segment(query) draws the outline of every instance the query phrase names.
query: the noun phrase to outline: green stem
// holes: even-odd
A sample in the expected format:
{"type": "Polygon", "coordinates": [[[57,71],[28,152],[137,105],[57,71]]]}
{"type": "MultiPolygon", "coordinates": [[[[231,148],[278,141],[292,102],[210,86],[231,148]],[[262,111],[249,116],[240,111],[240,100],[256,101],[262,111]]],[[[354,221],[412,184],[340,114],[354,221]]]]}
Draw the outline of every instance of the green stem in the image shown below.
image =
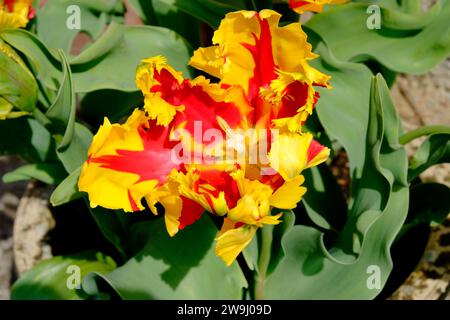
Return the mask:
{"type": "Polygon", "coordinates": [[[255,0],[252,0],[252,4],[255,11],[258,11],[257,4],[256,6],[255,0]]]}
{"type": "Polygon", "coordinates": [[[257,8],[256,4],[254,0],[245,0],[245,4],[247,9],[250,10],[258,11],[257,10],[257,8]]]}
{"type": "Polygon", "coordinates": [[[37,108],[35,108],[32,113],[35,119],[39,122],[44,126],[46,126],[51,123],[51,122],[44,113],[37,108]]]}
{"type": "Polygon", "coordinates": [[[264,300],[264,287],[271,256],[271,248],[273,236],[273,225],[265,225],[261,230],[261,247],[259,259],[258,264],[258,272],[256,277],[255,286],[255,300],[264,300]]]}
{"type": "Polygon", "coordinates": [[[415,139],[426,135],[441,133],[450,134],[450,127],[448,126],[440,125],[437,125],[433,126],[425,126],[409,132],[400,137],[399,142],[403,145],[405,145],[415,139]]]}

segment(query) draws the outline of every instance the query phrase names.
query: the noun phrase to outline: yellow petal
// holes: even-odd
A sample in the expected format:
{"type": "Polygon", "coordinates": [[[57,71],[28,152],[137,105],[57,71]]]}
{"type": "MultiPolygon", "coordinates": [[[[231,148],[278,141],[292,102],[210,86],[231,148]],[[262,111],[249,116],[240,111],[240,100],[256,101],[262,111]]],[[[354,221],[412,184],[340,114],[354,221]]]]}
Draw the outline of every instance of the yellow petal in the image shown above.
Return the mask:
{"type": "Polygon", "coordinates": [[[299,176],[289,181],[287,181],[279,188],[273,193],[270,199],[270,204],[274,207],[281,209],[292,209],[296,208],[298,203],[301,201],[302,197],[307,191],[305,187],[301,187],[304,181],[304,177],[300,175],[299,176]]]}
{"type": "Polygon", "coordinates": [[[251,241],[256,232],[257,227],[245,225],[235,229],[231,229],[220,234],[217,238],[217,242],[215,251],[218,256],[229,266],[234,262],[237,257],[245,248],[251,241]]]}
{"type": "Polygon", "coordinates": [[[163,205],[165,212],[165,220],[166,228],[170,236],[172,237],[179,231],[179,227],[180,223],[179,220],[181,215],[182,207],[182,201],[180,197],[176,195],[172,195],[164,198],[160,200],[161,205],[163,205]]]}
{"type": "Polygon", "coordinates": [[[213,46],[209,47],[201,48],[195,51],[189,63],[192,66],[198,69],[202,70],[211,75],[217,78],[221,78],[222,73],[221,73],[223,65],[224,60],[221,56],[219,46],[213,46]]]}
{"type": "Polygon", "coordinates": [[[312,139],[312,135],[308,133],[302,135],[297,133],[281,133],[276,137],[269,154],[270,163],[273,168],[278,171],[283,178],[288,181],[300,174],[302,170],[306,167],[308,158],[308,149],[312,139]]]}
{"type": "Polygon", "coordinates": [[[169,134],[169,129],[161,126],[150,124],[143,111],[135,110],[124,125],[112,124],[106,119],[95,136],[89,151],[88,159],[84,165],[78,182],[79,190],[88,193],[91,207],[100,206],[111,209],[122,209],[128,212],[133,211],[144,210],[141,199],[150,193],[155,191],[158,185],[164,185],[167,175],[178,166],[171,160],[171,145],[168,140],[169,134]]]}

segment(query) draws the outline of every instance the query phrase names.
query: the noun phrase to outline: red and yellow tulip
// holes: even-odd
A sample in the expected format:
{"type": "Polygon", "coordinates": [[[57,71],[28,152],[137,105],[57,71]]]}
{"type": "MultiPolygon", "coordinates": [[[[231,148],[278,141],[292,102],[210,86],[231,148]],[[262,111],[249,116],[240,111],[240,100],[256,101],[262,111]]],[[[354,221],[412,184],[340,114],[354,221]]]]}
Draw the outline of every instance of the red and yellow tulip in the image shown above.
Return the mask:
{"type": "Polygon", "coordinates": [[[32,4],[33,0],[0,0],[0,29],[13,28],[22,28],[26,26],[29,20],[34,17],[34,9],[32,8],[32,4]]]}
{"type": "Polygon", "coordinates": [[[323,10],[323,6],[329,4],[342,4],[347,2],[350,0],[289,0],[290,7],[295,11],[300,14],[302,14],[307,11],[318,12],[322,12],[323,10]]]}
{"type": "Polygon", "coordinates": [[[223,218],[223,225],[217,239],[216,252],[229,266],[250,242],[259,228],[280,223],[283,214],[271,215],[272,209],[294,209],[305,192],[303,171],[328,159],[329,149],[316,142],[311,134],[301,130],[319,98],[316,86],[329,87],[328,81],[330,77],[311,67],[308,62],[316,57],[299,23],[279,27],[280,14],[270,10],[264,10],[259,13],[251,11],[241,11],[228,14],[214,35],[212,47],[197,49],[189,64],[218,79],[218,83],[212,83],[203,76],[187,80],[169,65],[163,57],[146,58],[137,69],[136,83],[144,96],[144,108],[135,110],[124,125],[112,124],[106,119],[94,139],[79,180],[79,189],[88,193],[91,205],[128,211],[144,210],[141,200],[145,199],[150,209],[156,214],[156,202],[164,207],[166,226],[171,236],[198,220],[205,211],[223,218]],[[263,146],[267,149],[266,157],[252,157],[247,151],[263,146]]]}

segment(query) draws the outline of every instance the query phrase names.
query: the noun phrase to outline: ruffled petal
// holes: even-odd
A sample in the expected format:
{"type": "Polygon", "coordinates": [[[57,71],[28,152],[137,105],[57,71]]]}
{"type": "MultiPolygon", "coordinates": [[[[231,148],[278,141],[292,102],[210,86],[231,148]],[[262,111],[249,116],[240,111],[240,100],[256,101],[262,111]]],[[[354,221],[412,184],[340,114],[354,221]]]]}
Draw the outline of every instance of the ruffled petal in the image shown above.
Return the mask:
{"type": "Polygon", "coordinates": [[[33,0],[2,0],[3,4],[0,3],[0,29],[13,28],[22,28],[26,26],[28,22],[34,15],[34,11],[32,7],[33,0]]]}
{"type": "Polygon", "coordinates": [[[313,167],[318,165],[326,161],[329,157],[330,153],[330,149],[322,145],[313,139],[308,149],[307,162],[307,168],[313,167]]]}
{"type": "Polygon", "coordinates": [[[192,224],[199,219],[200,219],[204,211],[203,207],[196,202],[183,196],[172,195],[167,197],[160,199],[160,202],[163,206],[165,210],[165,221],[167,230],[170,236],[174,236],[179,231],[192,224]]]}
{"type": "Polygon", "coordinates": [[[325,161],[329,155],[329,149],[321,145],[317,142],[313,140],[312,134],[308,133],[301,134],[288,132],[289,133],[282,133],[277,136],[272,144],[269,156],[271,166],[282,176],[284,180],[289,181],[297,176],[305,169],[319,164],[325,161]]]}
{"type": "Polygon", "coordinates": [[[154,121],[149,121],[144,112],[136,109],[124,125],[112,124],[106,119],[96,135],[88,153],[88,161],[84,164],[78,184],[80,191],[88,192],[90,201],[92,207],[99,206],[112,209],[122,209],[128,212],[141,210],[145,209],[141,203],[142,198],[166,182],[166,178],[173,169],[178,169],[179,165],[173,161],[171,151],[175,142],[169,141],[169,128],[156,125],[154,121]]]}
{"type": "Polygon", "coordinates": [[[217,238],[216,237],[217,242],[215,251],[218,256],[229,266],[234,262],[237,257],[248,245],[251,241],[256,233],[257,227],[254,226],[244,225],[237,228],[232,228],[236,225],[229,220],[225,219],[224,225],[221,232],[217,238]]]}
{"type": "Polygon", "coordinates": [[[308,115],[310,115],[317,98],[314,86],[330,87],[327,81],[331,78],[308,65],[308,61],[317,57],[312,51],[312,47],[307,41],[307,36],[302,30],[299,23],[294,23],[283,27],[279,27],[280,14],[271,10],[263,10],[259,13],[251,11],[240,11],[227,14],[213,37],[214,46],[197,50],[190,61],[191,65],[220,79],[222,86],[239,86],[244,88],[247,99],[252,108],[252,112],[248,116],[248,122],[254,127],[267,128],[274,124],[279,127],[288,125],[290,131],[298,131],[308,115]]]}
{"type": "Polygon", "coordinates": [[[228,213],[229,209],[235,207],[240,196],[237,184],[232,177],[229,171],[233,168],[231,165],[230,169],[223,169],[228,166],[191,166],[189,170],[185,173],[179,172],[176,178],[180,185],[180,194],[200,204],[206,210],[217,215],[222,216],[228,213]]]}
{"type": "Polygon", "coordinates": [[[144,95],[145,99],[145,109],[150,119],[155,119],[157,124],[166,126],[172,123],[173,128],[183,128],[194,137],[196,127],[201,123],[200,137],[207,129],[221,129],[217,122],[217,117],[221,117],[232,127],[238,126],[242,121],[245,114],[249,112],[248,104],[242,104],[242,100],[235,102],[233,98],[236,94],[234,90],[230,92],[216,84],[212,84],[205,77],[199,77],[193,80],[185,79],[166,62],[165,58],[159,56],[153,58],[145,59],[137,69],[136,78],[136,83],[144,95]]]}
{"type": "Polygon", "coordinates": [[[274,192],[270,198],[270,202],[271,206],[281,209],[295,209],[305,193],[306,193],[307,189],[301,186],[304,181],[304,177],[300,175],[291,180],[286,182],[274,192]]]}

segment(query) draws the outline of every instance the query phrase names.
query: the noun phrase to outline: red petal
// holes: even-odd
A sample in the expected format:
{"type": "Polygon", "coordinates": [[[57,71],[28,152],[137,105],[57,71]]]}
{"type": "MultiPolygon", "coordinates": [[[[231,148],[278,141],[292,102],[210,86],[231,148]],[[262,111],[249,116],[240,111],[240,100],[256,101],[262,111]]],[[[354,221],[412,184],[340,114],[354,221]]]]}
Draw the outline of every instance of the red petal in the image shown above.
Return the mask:
{"type": "Polygon", "coordinates": [[[181,196],[183,204],[182,205],[182,211],[179,220],[179,230],[181,230],[188,226],[192,224],[196,221],[200,219],[204,211],[203,207],[196,202],[183,196],[181,196]]]}
{"type": "Polygon", "coordinates": [[[260,89],[270,85],[271,81],[277,78],[276,69],[277,67],[274,60],[272,44],[272,37],[269,24],[267,20],[262,20],[259,15],[257,15],[260,25],[260,34],[259,39],[254,33],[255,44],[253,45],[243,43],[242,45],[251,52],[255,65],[253,73],[253,77],[249,80],[248,98],[252,106],[255,107],[253,114],[253,123],[255,123],[267,113],[264,107],[264,103],[259,95],[260,89]]]}
{"type": "Polygon", "coordinates": [[[95,158],[91,157],[90,162],[101,164],[101,167],[121,172],[136,174],[140,177],[136,183],[150,180],[158,180],[160,184],[165,183],[167,175],[174,169],[178,169],[179,165],[175,164],[171,157],[171,151],[173,147],[177,142],[171,142],[168,137],[171,128],[156,125],[155,121],[149,121],[149,128],[142,126],[137,129],[142,140],[143,144],[143,151],[120,150],[116,150],[117,155],[106,155],[95,158]]]}
{"type": "Polygon", "coordinates": [[[313,139],[309,147],[307,157],[308,160],[307,161],[309,162],[315,158],[325,147],[313,139]]]}
{"type": "Polygon", "coordinates": [[[205,130],[212,129],[221,129],[217,121],[217,116],[219,116],[227,122],[230,127],[235,128],[242,120],[243,116],[238,108],[235,104],[214,100],[206,90],[201,85],[193,85],[187,78],[180,84],[176,78],[166,69],[159,71],[155,70],[154,78],[161,84],[151,87],[150,91],[155,93],[160,92],[163,99],[170,104],[176,106],[185,106],[184,112],[177,113],[174,123],[175,127],[185,122],[184,128],[194,136],[194,121],[200,121],[202,126],[202,134],[205,130]]]}

